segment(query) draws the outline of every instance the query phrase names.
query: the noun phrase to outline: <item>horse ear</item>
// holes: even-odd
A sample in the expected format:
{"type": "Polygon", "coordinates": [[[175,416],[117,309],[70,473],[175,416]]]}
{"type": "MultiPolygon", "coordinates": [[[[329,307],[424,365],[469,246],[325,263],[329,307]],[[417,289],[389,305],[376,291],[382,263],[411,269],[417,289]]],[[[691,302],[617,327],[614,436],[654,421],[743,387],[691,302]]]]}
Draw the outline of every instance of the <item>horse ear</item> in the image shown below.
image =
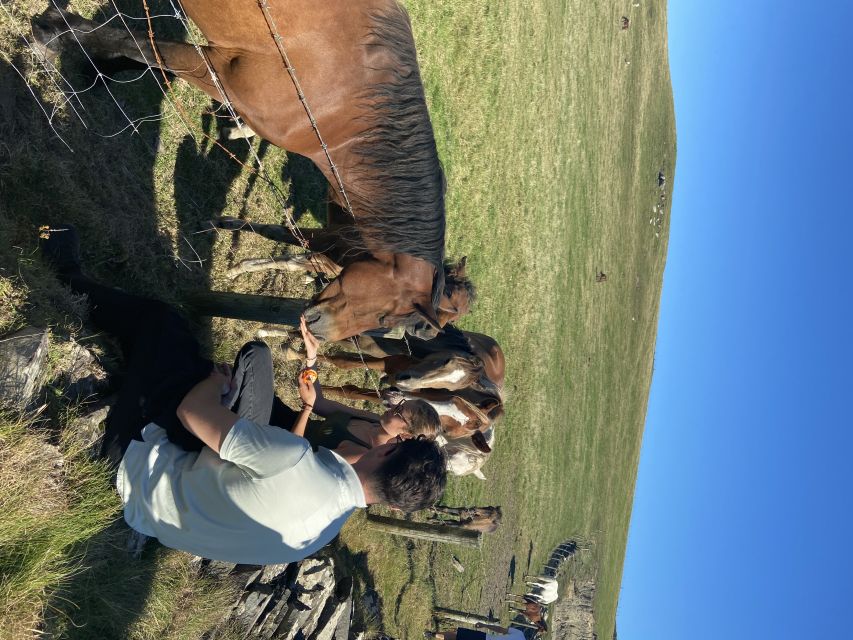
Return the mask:
{"type": "Polygon", "coordinates": [[[463,256],[459,261],[456,266],[454,270],[456,275],[461,278],[466,276],[465,272],[467,264],[467,256],[463,256]]]}
{"type": "Polygon", "coordinates": [[[480,430],[471,435],[472,445],[473,443],[474,447],[483,453],[491,453],[492,450],[487,441],[484,434],[480,430]]]}
{"type": "Polygon", "coordinates": [[[414,308],[419,315],[434,329],[441,332],[442,328],[431,305],[425,305],[415,302],[413,304],[414,308]]]}

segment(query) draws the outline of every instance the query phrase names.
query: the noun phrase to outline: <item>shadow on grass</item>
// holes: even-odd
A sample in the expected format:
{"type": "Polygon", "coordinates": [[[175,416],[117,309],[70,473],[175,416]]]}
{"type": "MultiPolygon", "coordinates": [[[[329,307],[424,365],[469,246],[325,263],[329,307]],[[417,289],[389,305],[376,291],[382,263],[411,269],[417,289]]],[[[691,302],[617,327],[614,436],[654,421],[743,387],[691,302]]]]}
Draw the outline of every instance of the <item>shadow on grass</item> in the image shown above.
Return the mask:
{"type": "Polygon", "coordinates": [[[150,544],[140,558],[133,558],[124,546],[129,530],[123,523],[117,522],[87,542],[87,550],[81,561],[81,567],[67,585],[59,591],[51,608],[52,613],[46,621],[46,629],[51,635],[75,640],[85,640],[93,638],[114,639],[133,638],[133,626],[146,614],[152,581],[158,567],[158,559],[167,551],[156,544],[150,544]]]}
{"type": "Polygon", "coordinates": [[[340,580],[344,576],[351,576],[354,582],[353,591],[353,616],[352,632],[363,631],[370,633],[378,631],[384,628],[382,615],[383,607],[372,575],[368,567],[367,552],[353,553],[347,546],[340,544],[338,537],[332,549],[335,560],[336,579],[340,580]],[[375,602],[375,608],[371,611],[371,607],[366,606],[367,601],[375,602]]]}
{"type": "MultiPolygon", "coordinates": [[[[200,233],[207,220],[220,216],[242,166],[209,140],[187,135],[178,146],[170,194],[155,177],[162,133],[159,120],[137,123],[135,129],[112,135],[129,125],[121,110],[134,119],[159,114],[164,108],[162,91],[150,75],[128,84],[104,83],[80,51],[63,53],[56,62],[63,78],[80,91],[94,82],[93,88],[76,95],[62,113],[53,118],[53,128],[39,105],[48,110],[64,99],[45,75],[26,84],[15,69],[27,74],[38,66],[18,41],[0,41],[0,49],[12,65],[0,61],[0,275],[11,278],[28,296],[25,320],[33,324],[69,327],[68,331],[80,330],[81,302],[59,284],[37,256],[37,228],[42,225],[73,223],[80,231],[84,269],[104,284],[176,304],[189,291],[209,288],[215,235],[200,233]],[[158,215],[158,203],[173,197],[178,229],[166,229],[158,215]]],[[[48,624],[64,628],[64,638],[130,638],[152,604],[158,568],[175,554],[152,542],[140,559],[133,559],[123,547],[128,528],[119,523],[90,539],[79,571],[64,585],[48,624]]],[[[326,181],[309,160],[290,153],[281,178],[290,184],[289,204],[297,216],[324,209],[326,181]]],[[[154,24],[159,36],[184,39],[184,29],[176,20],[162,19],[154,24]]],[[[353,557],[363,591],[376,591],[364,558],[353,557]]],[[[223,143],[239,160],[249,162],[249,148],[244,140],[223,143]]],[[[202,128],[213,138],[218,137],[218,119],[209,114],[202,116],[202,128]]],[[[170,2],[148,0],[152,14],[171,14],[170,2]]],[[[117,9],[140,16],[137,0],[119,0],[117,9]]],[[[203,320],[198,336],[201,343],[210,346],[209,321],[203,320]]],[[[11,32],[28,33],[29,17],[16,15],[20,23],[11,32]]],[[[123,80],[137,77],[140,72],[116,73],[123,80]]],[[[261,141],[258,152],[263,156],[270,145],[261,141]]],[[[256,184],[250,176],[244,198],[256,184]]]]}

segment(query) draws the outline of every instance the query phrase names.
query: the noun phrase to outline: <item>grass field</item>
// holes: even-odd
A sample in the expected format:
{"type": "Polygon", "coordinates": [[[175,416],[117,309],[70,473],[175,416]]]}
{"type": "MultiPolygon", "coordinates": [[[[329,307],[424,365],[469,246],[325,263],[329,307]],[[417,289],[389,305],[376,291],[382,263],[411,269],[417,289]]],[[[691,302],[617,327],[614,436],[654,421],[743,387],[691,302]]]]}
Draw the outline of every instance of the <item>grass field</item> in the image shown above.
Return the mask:
{"type": "MultiPolygon", "coordinates": [[[[653,359],[659,300],[668,233],[669,199],[660,226],[649,224],[658,201],[657,172],[662,169],[672,182],[675,159],[675,130],[666,45],[666,10],[663,2],[584,3],[579,1],[533,0],[528,3],[436,2],[406,1],[412,17],[430,109],[448,179],[448,255],[469,255],[469,270],[480,290],[478,304],[462,326],[496,336],[508,358],[508,414],[497,430],[496,451],[484,469],[488,482],[467,478],[452,480],[446,504],[501,504],[505,523],[477,552],[375,536],[364,529],[360,516],[348,523],[342,539],[356,566],[367,570],[362,580],[380,593],[383,614],[371,624],[398,638],[416,638],[431,625],[430,608],[437,605],[483,613],[500,611],[500,597],[530,569],[537,571],[555,544],[573,536],[591,548],[568,571],[597,579],[596,628],[599,639],[612,636],[653,359]],[[449,566],[454,553],[467,569],[461,576],[449,566]],[[631,16],[630,30],[619,30],[621,15],[631,16]],[[607,273],[607,282],[596,283],[598,271],[607,273]]],[[[276,252],[274,244],[244,235],[236,246],[229,234],[198,233],[205,219],[222,214],[280,223],[279,204],[267,189],[197,134],[202,128],[215,133],[207,99],[185,86],[175,85],[178,96],[193,116],[188,129],[168,107],[165,121],[141,125],[139,134],[105,138],[125,125],[115,104],[102,90],[82,95],[87,131],[66,106],[55,124],[75,153],[59,142],[10,62],[23,71],[32,67],[17,39],[29,16],[43,9],[42,2],[19,0],[0,16],[0,83],[5,97],[0,106],[0,286],[2,331],[30,322],[50,324],[56,337],[86,335],[79,325],[80,304],[53,282],[35,254],[37,224],[72,221],[83,231],[85,259],[94,275],[127,289],[179,302],[186,293],[200,289],[275,292],[307,298],[313,290],[291,274],[252,275],[232,283],[223,273],[237,259],[276,252]]],[[[323,189],[315,171],[300,159],[257,141],[253,143],[303,224],[315,224],[323,189]]],[[[181,564],[183,555],[155,551],[150,558],[150,605],[134,613],[133,637],[147,637],[145,619],[167,620],[172,637],[193,637],[175,608],[156,609],[158,584],[169,584],[160,565],[181,564]]],[[[162,97],[150,81],[113,87],[123,109],[138,116],[160,113],[162,97]]],[[[217,319],[198,330],[227,359],[255,327],[217,319]]],[[[56,92],[44,75],[32,72],[28,79],[45,104],[56,103],[56,92]]],[[[73,1],[71,7],[90,15],[99,3],[73,1]]],[[[69,614],[82,625],[92,606],[69,614]]],[[[231,145],[241,159],[249,156],[244,142],[231,145]]],[[[278,361],[284,387],[293,371],[278,361]]],[[[73,76],[74,61],[65,61],[64,74],[73,76]]]]}

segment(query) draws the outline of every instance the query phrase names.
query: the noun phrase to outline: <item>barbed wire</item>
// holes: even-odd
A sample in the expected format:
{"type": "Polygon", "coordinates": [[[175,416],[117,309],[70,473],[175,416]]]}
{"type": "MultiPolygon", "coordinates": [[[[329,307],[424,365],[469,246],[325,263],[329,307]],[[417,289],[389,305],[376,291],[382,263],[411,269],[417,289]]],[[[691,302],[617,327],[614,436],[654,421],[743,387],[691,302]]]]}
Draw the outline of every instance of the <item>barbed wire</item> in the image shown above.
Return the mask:
{"type": "MultiPolygon", "coordinates": [[[[114,0],[109,0],[115,14],[89,29],[73,27],[55,0],[50,3],[59,12],[66,29],[54,35],[46,43],[37,44],[29,39],[26,33],[19,30],[18,35],[26,47],[33,52],[37,65],[61,98],[53,104],[50,113],[28,81],[27,75],[11,62],[7,61],[22,79],[45,117],[53,133],[71,152],[75,151],[57,128],[55,119],[68,108],[88,131],[101,138],[113,138],[128,132],[139,134],[141,124],[151,122],[174,122],[176,118],[198,146],[200,136],[222,150],[232,160],[266,184],[281,209],[285,225],[301,247],[308,252],[322,286],[328,286],[329,282],[315,258],[308,242],[294,220],[285,195],[269,175],[254,143],[246,138],[248,154],[254,166],[244,162],[233,152],[205,131],[199,132],[191,125],[192,119],[184,107],[167,74],[173,71],[160,56],[154,35],[152,20],[159,18],[176,19],[186,32],[188,43],[194,47],[205,70],[219,95],[220,106],[206,112],[217,118],[230,118],[240,130],[245,126],[190,24],[180,0],[168,0],[173,13],[151,13],[147,1],[143,0],[144,17],[132,16],[120,10],[114,0]],[[131,38],[147,68],[131,79],[119,79],[102,72],[78,36],[85,36],[106,27],[117,28],[114,22],[120,22],[131,38]],[[133,117],[110,88],[111,83],[123,85],[139,82],[150,73],[172,112],[133,117]],[[75,88],[46,56],[43,51],[59,37],[71,36],[95,74],[94,80],[84,88],[75,88]],[[95,89],[100,82],[127,124],[110,134],[96,131],[85,119],[81,110],[85,112],[81,96],[95,89]],[[148,25],[148,40],[156,60],[151,60],[129,23],[143,21],[148,25]]],[[[286,52],[283,41],[263,0],[258,5],[264,13],[273,39],[326,157],[348,211],[352,215],[353,211],[340,174],[330,155],[286,52]]],[[[367,365],[357,336],[350,340],[379,399],[381,394],[376,377],[367,365]]],[[[202,265],[203,261],[187,237],[182,235],[182,239],[195,255],[195,260],[176,259],[188,269],[188,263],[202,265]]],[[[0,3],[3,11],[13,20],[13,15],[4,3],[0,3]]],[[[143,142],[154,155],[157,151],[140,135],[143,142]]],[[[246,228],[253,230],[252,222],[245,221],[246,228]]],[[[222,230],[213,228],[217,235],[222,230]]]]}

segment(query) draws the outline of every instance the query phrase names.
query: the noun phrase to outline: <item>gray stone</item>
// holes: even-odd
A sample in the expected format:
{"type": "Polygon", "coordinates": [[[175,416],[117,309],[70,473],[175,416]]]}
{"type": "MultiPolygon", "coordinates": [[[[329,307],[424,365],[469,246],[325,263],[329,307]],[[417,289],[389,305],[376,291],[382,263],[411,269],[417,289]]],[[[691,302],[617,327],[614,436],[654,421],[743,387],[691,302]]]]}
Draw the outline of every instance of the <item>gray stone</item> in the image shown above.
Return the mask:
{"type": "Polygon", "coordinates": [[[302,562],[296,580],[296,584],[291,597],[292,602],[290,610],[272,637],[279,638],[283,640],[293,640],[300,631],[306,638],[310,636],[316,628],[326,602],[333,594],[335,583],[333,566],[331,560],[324,558],[311,558],[302,562]]]}
{"type": "Polygon", "coordinates": [[[48,334],[46,330],[32,327],[27,327],[0,340],[0,404],[13,409],[24,410],[30,405],[40,385],[48,351],[48,334]]]}
{"type": "Polygon", "coordinates": [[[63,397],[69,401],[78,401],[87,399],[105,390],[108,385],[107,375],[95,356],[87,349],[72,339],[64,348],[65,353],[63,370],[57,385],[63,390],[63,397]]]}
{"type": "Polygon", "coordinates": [[[104,431],[101,426],[105,421],[111,409],[117,400],[116,396],[112,396],[99,403],[88,405],[81,405],[82,412],[70,421],[66,428],[81,436],[83,441],[93,457],[98,456],[104,431]]]}
{"type": "Polygon", "coordinates": [[[349,617],[348,615],[351,610],[351,600],[348,598],[343,601],[339,601],[333,598],[326,603],[324,614],[321,616],[314,633],[309,640],[332,640],[339,638],[342,640],[346,640],[347,635],[338,636],[338,630],[339,624],[344,617],[349,617]]]}

